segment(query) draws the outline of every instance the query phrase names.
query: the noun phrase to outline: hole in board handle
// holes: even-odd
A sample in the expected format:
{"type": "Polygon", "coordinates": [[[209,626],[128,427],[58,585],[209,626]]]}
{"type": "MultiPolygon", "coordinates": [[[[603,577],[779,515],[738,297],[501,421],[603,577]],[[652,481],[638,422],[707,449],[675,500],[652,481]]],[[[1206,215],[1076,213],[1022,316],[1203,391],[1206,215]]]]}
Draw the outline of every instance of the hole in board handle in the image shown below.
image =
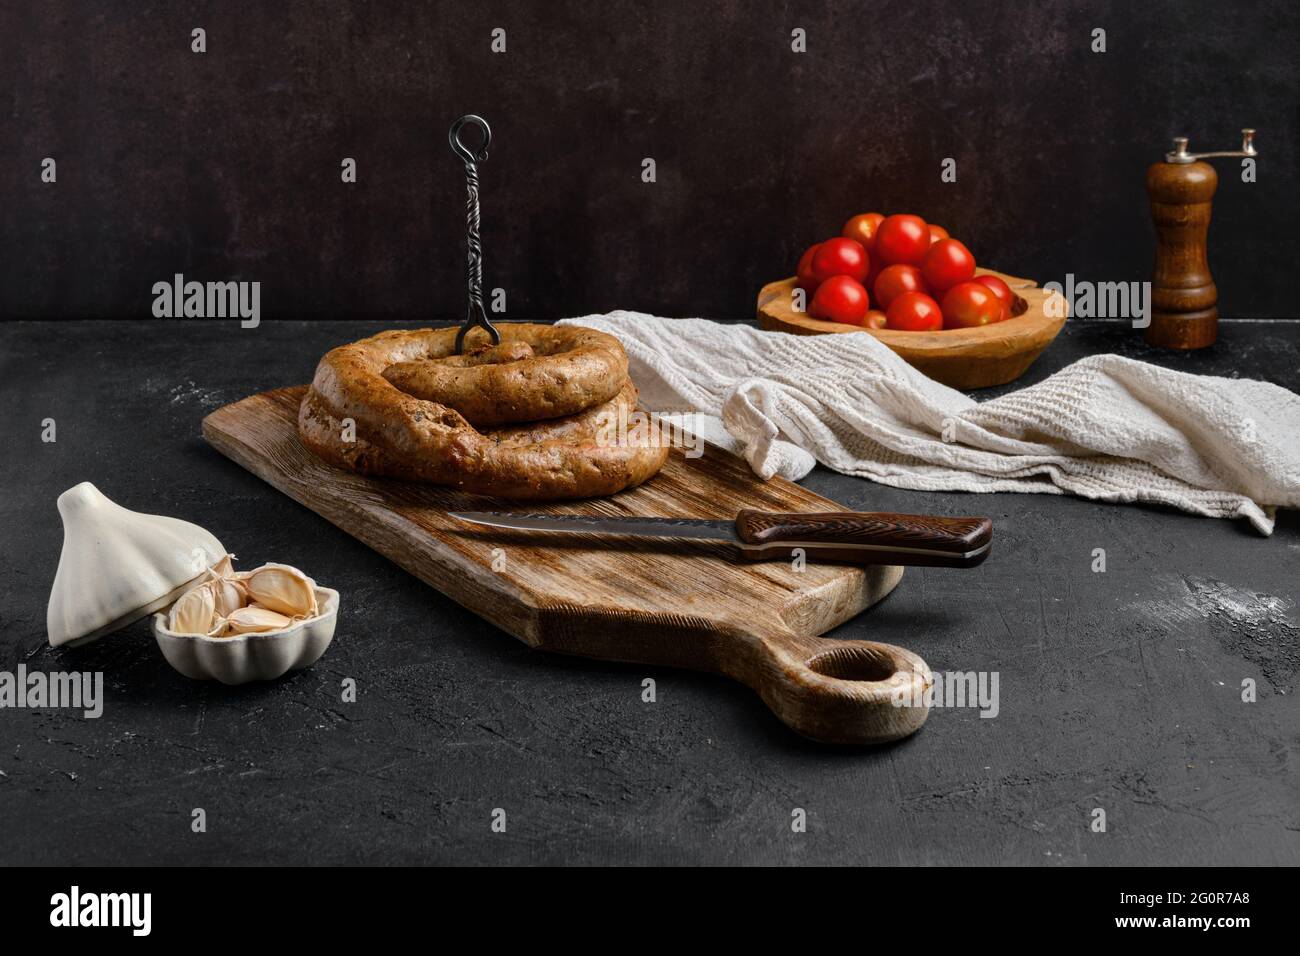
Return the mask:
{"type": "Polygon", "coordinates": [[[887,680],[896,672],[894,662],[887,654],[867,646],[850,644],[818,653],[807,661],[807,666],[816,673],[835,679],[862,682],[879,682],[887,680]]]}

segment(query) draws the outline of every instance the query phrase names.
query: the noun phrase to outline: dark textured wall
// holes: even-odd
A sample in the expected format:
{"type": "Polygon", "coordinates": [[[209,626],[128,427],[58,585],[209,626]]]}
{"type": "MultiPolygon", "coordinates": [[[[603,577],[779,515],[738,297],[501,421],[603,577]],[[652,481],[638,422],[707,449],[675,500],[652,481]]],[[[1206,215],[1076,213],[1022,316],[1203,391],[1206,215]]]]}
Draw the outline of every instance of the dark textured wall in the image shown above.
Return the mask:
{"type": "Polygon", "coordinates": [[[1259,128],[1259,183],[1242,185],[1234,164],[1223,165],[1210,249],[1225,315],[1295,316],[1289,276],[1300,249],[1296,231],[1299,3],[1129,2],[598,3],[48,2],[0,5],[0,77],[7,103],[0,115],[0,316],[149,316],[152,284],[182,271],[188,279],[260,279],[266,317],[458,318],[464,311],[463,170],[445,143],[450,120],[475,110],[494,125],[494,150],[482,169],[486,286],[507,289],[510,318],[550,317],[627,307],[674,315],[747,316],[762,282],[791,273],[799,251],[860,210],[915,211],[949,227],[989,266],[1045,280],[1073,273],[1106,280],[1147,278],[1153,251],[1143,172],[1183,132],[1197,149],[1233,147],[1243,125],[1259,128]],[[58,160],[58,184],[39,182],[42,157],[58,160]],[[357,158],[359,183],[340,182],[342,158],[357,158]],[[958,183],[940,182],[940,160],[958,159],[958,183]],[[190,52],[190,29],[207,29],[208,53],[190,52]],[[508,53],[490,53],[490,31],[506,28],[508,53]],[[1108,53],[1089,51],[1092,28],[1107,29],[1108,53]],[[807,30],[808,53],[790,52],[792,28],[807,30]],[[658,182],[641,182],[641,159],[656,158],[658,182]]]}

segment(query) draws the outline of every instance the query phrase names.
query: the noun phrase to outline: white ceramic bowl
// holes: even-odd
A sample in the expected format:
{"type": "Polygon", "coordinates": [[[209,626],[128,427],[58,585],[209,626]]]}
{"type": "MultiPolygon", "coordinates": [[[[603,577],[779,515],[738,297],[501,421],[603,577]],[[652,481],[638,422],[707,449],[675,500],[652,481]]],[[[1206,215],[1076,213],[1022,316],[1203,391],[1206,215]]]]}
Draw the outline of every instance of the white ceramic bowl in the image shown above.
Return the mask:
{"type": "Polygon", "coordinates": [[[292,670],[307,667],[320,658],[331,643],[336,625],[339,606],[339,592],[316,585],[315,592],[321,613],[315,618],[298,622],[281,631],[216,638],[200,635],[178,634],[167,630],[167,612],[156,613],[153,618],[153,632],[159,647],[169,664],[182,674],[193,679],[215,679],[227,685],[236,685],[258,680],[273,680],[292,670]]]}

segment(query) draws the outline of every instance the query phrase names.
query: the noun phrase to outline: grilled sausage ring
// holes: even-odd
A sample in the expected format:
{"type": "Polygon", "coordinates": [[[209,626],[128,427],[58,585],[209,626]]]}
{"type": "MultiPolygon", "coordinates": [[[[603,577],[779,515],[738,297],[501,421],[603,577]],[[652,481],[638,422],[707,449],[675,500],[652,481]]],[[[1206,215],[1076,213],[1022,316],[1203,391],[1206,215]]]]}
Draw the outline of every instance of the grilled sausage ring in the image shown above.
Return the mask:
{"type": "Polygon", "coordinates": [[[635,408],[636,390],[626,376],[626,356],[615,338],[581,327],[502,324],[502,345],[453,356],[455,329],[386,332],[330,351],[323,357],[299,411],[299,434],[308,448],[328,462],[364,474],[430,482],[469,492],[519,500],[548,500],[608,495],[641,483],[661,469],[668,452],[665,442],[632,444],[610,435],[606,423],[623,420],[635,408]],[[393,381],[464,403],[480,420],[512,421],[513,425],[477,430],[458,407],[405,392],[393,381]],[[355,441],[344,441],[343,418],[355,421],[355,441]],[[552,412],[545,420],[501,417],[530,414],[540,409],[552,412]],[[574,409],[574,389],[586,396],[584,404],[574,409]],[[576,353],[575,361],[565,362],[565,344],[576,353]],[[467,382],[474,382],[485,392],[474,392],[467,382]],[[562,407],[573,411],[556,416],[562,407]]]}
{"type": "MultiPolygon", "coordinates": [[[[627,359],[620,343],[611,335],[579,326],[552,326],[536,324],[501,324],[501,344],[466,356],[455,355],[455,329],[423,333],[411,340],[410,333],[391,333],[405,338],[393,351],[394,361],[382,372],[384,378],[407,394],[454,408],[471,424],[477,426],[550,419],[574,414],[609,400],[620,392],[627,377],[627,359]]],[[[477,332],[467,342],[484,340],[477,332]]]]}

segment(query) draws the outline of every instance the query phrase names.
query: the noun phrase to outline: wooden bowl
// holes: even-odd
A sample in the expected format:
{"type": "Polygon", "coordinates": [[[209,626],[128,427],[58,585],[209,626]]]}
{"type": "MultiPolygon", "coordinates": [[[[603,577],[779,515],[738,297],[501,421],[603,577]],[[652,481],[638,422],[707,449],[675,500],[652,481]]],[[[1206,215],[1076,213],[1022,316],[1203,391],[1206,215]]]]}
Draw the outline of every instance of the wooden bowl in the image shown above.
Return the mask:
{"type": "Polygon", "coordinates": [[[1016,316],[1006,321],[982,327],[925,332],[867,328],[816,319],[793,309],[792,296],[796,281],[794,277],[764,285],[757,299],[757,319],[763,329],[801,334],[866,332],[876,337],[915,368],[931,378],[957,389],[973,389],[1004,384],[1018,378],[1059,333],[1067,315],[1067,304],[1061,294],[1040,289],[1035,282],[979,268],[976,273],[1002,277],[1025,307],[1017,303],[1016,316]],[[1057,299],[1050,316],[1045,306],[1049,299],[1057,299]]]}

